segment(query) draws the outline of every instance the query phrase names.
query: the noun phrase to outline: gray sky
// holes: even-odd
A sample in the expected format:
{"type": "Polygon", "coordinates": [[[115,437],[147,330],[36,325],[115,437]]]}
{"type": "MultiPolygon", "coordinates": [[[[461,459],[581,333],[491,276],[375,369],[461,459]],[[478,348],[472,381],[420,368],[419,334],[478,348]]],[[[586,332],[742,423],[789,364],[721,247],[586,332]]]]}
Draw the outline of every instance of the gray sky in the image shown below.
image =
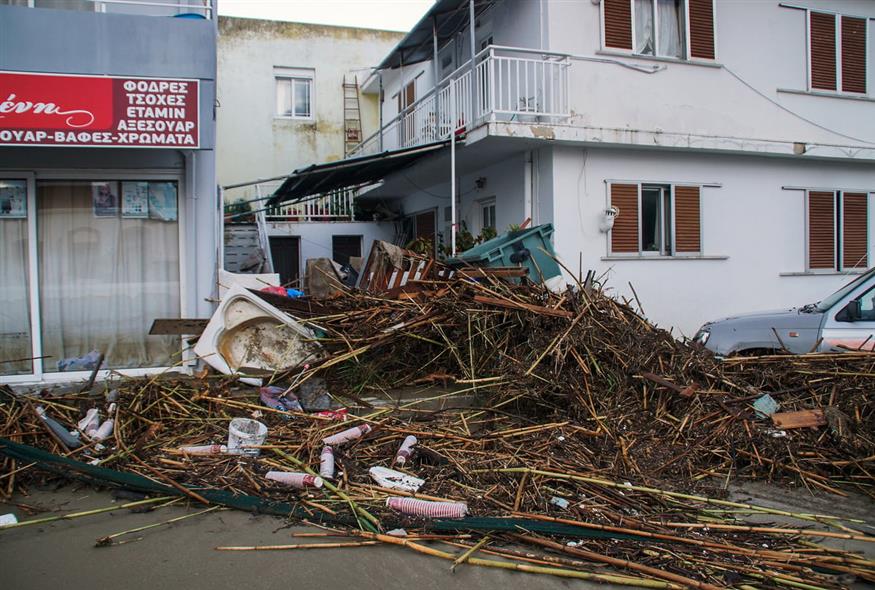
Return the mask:
{"type": "Polygon", "coordinates": [[[419,20],[432,4],[434,0],[219,0],[219,15],[290,21],[402,31],[407,31],[419,20]]]}

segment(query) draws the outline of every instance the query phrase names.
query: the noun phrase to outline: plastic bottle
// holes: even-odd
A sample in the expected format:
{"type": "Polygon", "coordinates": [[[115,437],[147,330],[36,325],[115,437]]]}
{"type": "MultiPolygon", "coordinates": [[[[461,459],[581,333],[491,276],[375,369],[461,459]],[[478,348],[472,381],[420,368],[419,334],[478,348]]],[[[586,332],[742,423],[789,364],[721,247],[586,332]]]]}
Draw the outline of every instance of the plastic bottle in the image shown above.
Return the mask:
{"type": "Polygon", "coordinates": [[[82,444],[78,437],[78,433],[72,434],[63,426],[58,422],[50,417],[42,406],[36,406],[35,410],[39,416],[51,431],[70,449],[78,448],[82,444]]]}
{"type": "Polygon", "coordinates": [[[416,437],[412,435],[408,435],[404,440],[397,453],[395,459],[396,464],[400,465],[404,465],[413,453],[413,448],[417,443],[416,437]]]}
{"type": "Polygon", "coordinates": [[[94,431],[96,431],[100,424],[99,408],[92,408],[87,411],[85,417],[78,422],[78,427],[80,431],[84,432],[87,436],[92,437],[94,431]]]}
{"type": "Polygon", "coordinates": [[[102,423],[91,435],[92,439],[100,441],[104,440],[112,434],[114,429],[114,417],[116,405],[114,403],[110,405],[108,412],[109,416],[107,420],[102,423]]]}

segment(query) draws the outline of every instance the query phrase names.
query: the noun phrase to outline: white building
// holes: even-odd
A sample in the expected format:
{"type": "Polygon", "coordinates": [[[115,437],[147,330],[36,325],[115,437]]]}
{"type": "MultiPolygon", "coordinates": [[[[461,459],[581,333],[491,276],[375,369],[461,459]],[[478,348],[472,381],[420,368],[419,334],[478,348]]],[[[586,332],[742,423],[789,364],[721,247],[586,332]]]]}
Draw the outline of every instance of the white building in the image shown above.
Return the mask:
{"type": "Polygon", "coordinates": [[[454,199],[458,221],[474,233],[493,223],[499,232],[530,217],[534,224],[553,223],[555,248],[571,271],[595,269],[620,296],[632,298],[631,282],[649,318],[689,336],[704,321],[739,311],[780,307],[816,301],[872,263],[873,227],[869,222],[875,179],[875,1],[817,0],[734,2],[727,0],[598,0],[574,2],[547,0],[441,0],[385,58],[363,88],[381,96],[383,128],[356,149],[355,157],[417,145],[442,146],[402,170],[386,174],[368,198],[396,198],[417,233],[436,231],[447,243],[454,199]],[[451,150],[441,144],[455,136],[455,188],[451,182],[451,150]],[[619,210],[611,231],[607,226],[610,208],[619,210]]]}
{"type": "MultiPolygon", "coordinates": [[[[396,32],[241,18],[219,17],[218,67],[217,170],[219,184],[224,187],[225,203],[270,195],[287,173],[315,162],[343,160],[346,146],[361,140],[363,133],[373,133],[380,127],[377,96],[358,94],[357,85],[370,75],[371,67],[404,36],[396,32]],[[257,179],[276,179],[255,185],[257,179]],[[349,85],[345,104],[344,83],[349,85]],[[344,119],[358,119],[358,132],[355,123],[344,119]]],[[[286,283],[302,275],[307,258],[358,255],[376,238],[391,239],[394,234],[394,223],[354,223],[353,191],[349,190],[299,205],[266,211],[267,227],[276,268],[286,283]]],[[[263,202],[252,202],[253,209],[263,208],[263,202]]]]}

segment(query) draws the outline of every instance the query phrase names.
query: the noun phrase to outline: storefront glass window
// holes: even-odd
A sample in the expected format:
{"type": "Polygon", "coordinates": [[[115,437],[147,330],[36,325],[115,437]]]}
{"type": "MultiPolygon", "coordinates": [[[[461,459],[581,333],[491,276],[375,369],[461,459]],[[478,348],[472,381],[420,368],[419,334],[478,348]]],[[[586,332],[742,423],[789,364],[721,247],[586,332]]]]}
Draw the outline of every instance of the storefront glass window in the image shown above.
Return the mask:
{"type": "Polygon", "coordinates": [[[178,206],[176,182],[102,181],[38,181],[37,186],[37,222],[41,325],[45,371],[70,371],[83,368],[76,360],[95,350],[106,355],[104,368],[127,368],[169,366],[179,361],[180,341],[178,337],[148,336],[153,319],[180,317],[178,206]]]}
{"type": "Polygon", "coordinates": [[[0,375],[32,373],[32,353],[29,305],[27,218],[27,182],[23,180],[10,180],[0,179],[0,303],[0,375]]]}

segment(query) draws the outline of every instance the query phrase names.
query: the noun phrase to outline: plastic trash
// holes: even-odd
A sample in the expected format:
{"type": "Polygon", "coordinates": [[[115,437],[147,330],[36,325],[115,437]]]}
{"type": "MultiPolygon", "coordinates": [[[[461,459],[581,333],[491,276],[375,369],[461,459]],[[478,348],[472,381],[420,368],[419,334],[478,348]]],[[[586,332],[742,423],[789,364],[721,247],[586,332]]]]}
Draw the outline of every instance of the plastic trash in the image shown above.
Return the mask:
{"type": "Polygon", "coordinates": [[[77,448],[82,445],[77,433],[73,434],[68,431],[65,427],[48,415],[42,406],[36,406],[35,410],[39,416],[51,431],[62,441],[64,445],[71,449],[77,448]]]}
{"type": "Polygon", "coordinates": [[[80,431],[91,437],[93,432],[97,430],[100,424],[99,408],[92,408],[87,411],[85,417],[80,420],[77,425],[80,431]]]}
{"type": "Polygon", "coordinates": [[[764,419],[776,413],[780,407],[777,401],[773,397],[768,394],[765,394],[760,397],[752,404],[758,419],[764,419]]]}
{"type": "Polygon", "coordinates": [[[416,492],[426,481],[394,470],[379,466],[375,466],[369,469],[369,473],[372,478],[379,485],[384,488],[401,490],[411,492],[416,492]]]}
{"type": "Polygon", "coordinates": [[[327,479],[333,479],[335,474],[334,452],[331,446],[326,445],[323,448],[320,455],[320,477],[327,479]]]}
{"type": "Polygon", "coordinates": [[[268,479],[289,487],[300,489],[309,487],[320,488],[324,485],[322,478],[304,473],[294,472],[268,471],[265,476],[268,479]]]}
{"type": "Polygon", "coordinates": [[[282,287],[278,286],[267,286],[259,290],[260,292],[273,294],[278,295],[284,297],[289,297],[286,289],[282,287]]]}
{"type": "Polygon", "coordinates": [[[229,425],[229,433],[227,446],[230,453],[239,450],[243,454],[255,456],[260,454],[260,448],[252,448],[263,444],[267,436],[268,430],[266,425],[255,420],[244,418],[234,418],[229,425]]]}
{"type": "Polygon", "coordinates": [[[17,517],[12,513],[8,513],[6,514],[0,515],[0,527],[12,525],[18,523],[17,517]]]}
{"type": "Polygon", "coordinates": [[[359,438],[367,433],[371,432],[372,428],[369,424],[363,424],[343,431],[323,439],[322,441],[325,445],[334,446],[343,444],[359,438]]]}
{"type": "Polygon", "coordinates": [[[399,465],[404,465],[413,453],[413,448],[417,443],[416,437],[412,435],[408,435],[402,443],[395,457],[395,463],[399,465]]]}
{"type": "Polygon", "coordinates": [[[550,504],[554,505],[561,509],[565,510],[569,507],[570,503],[567,499],[555,496],[550,499],[550,504]]]}
{"type": "Polygon", "coordinates": [[[304,292],[300,290],[296,289],[294,289],[288,288],[290,289],[286,289],[286,293],[289,298],[299,298],[304,296],[304,292]]]}
{"type": "Polygon", "coordinates": [[[189,455],[204,456],[226,454],[241,454],[244,452],[239,449],[235,450],[231,450],[225,445],[214,444],[212,445],[207,445],[185,446],[179,447],[178,451],[182,452],[189,455]]]}
{"type": "Polygon", "coordinates": [[[100,354],[97,350],[93,350],[88,353],[80,357],[74,357],[58,360],[57,365],[58,371],[92,371],[96,366],[100,359],[100,354]]]}
{"type": "Polygon", "coordinates": [[[397,528],[386,532],[386,535],[396,537],[407,537],[408,533],[405,529],[401,528],[397,528]]]}
{"type": "Polygon", "coordinates": [[[438,502],[402,497],[388,497],[385,504],[392,509],[407,515],[429,518],[442,518],[457,519],[462,518],[468,513],[468,508],[466,504],[453,502],[438,502]]]}
{"type": "Polygon", "coordinates": [[[348,412],[347,408],[340,408],[334,411],[330,410],[317,412],[313,415],[333,420],[340,421],[346,421],[348,418],[348,412]]]}

